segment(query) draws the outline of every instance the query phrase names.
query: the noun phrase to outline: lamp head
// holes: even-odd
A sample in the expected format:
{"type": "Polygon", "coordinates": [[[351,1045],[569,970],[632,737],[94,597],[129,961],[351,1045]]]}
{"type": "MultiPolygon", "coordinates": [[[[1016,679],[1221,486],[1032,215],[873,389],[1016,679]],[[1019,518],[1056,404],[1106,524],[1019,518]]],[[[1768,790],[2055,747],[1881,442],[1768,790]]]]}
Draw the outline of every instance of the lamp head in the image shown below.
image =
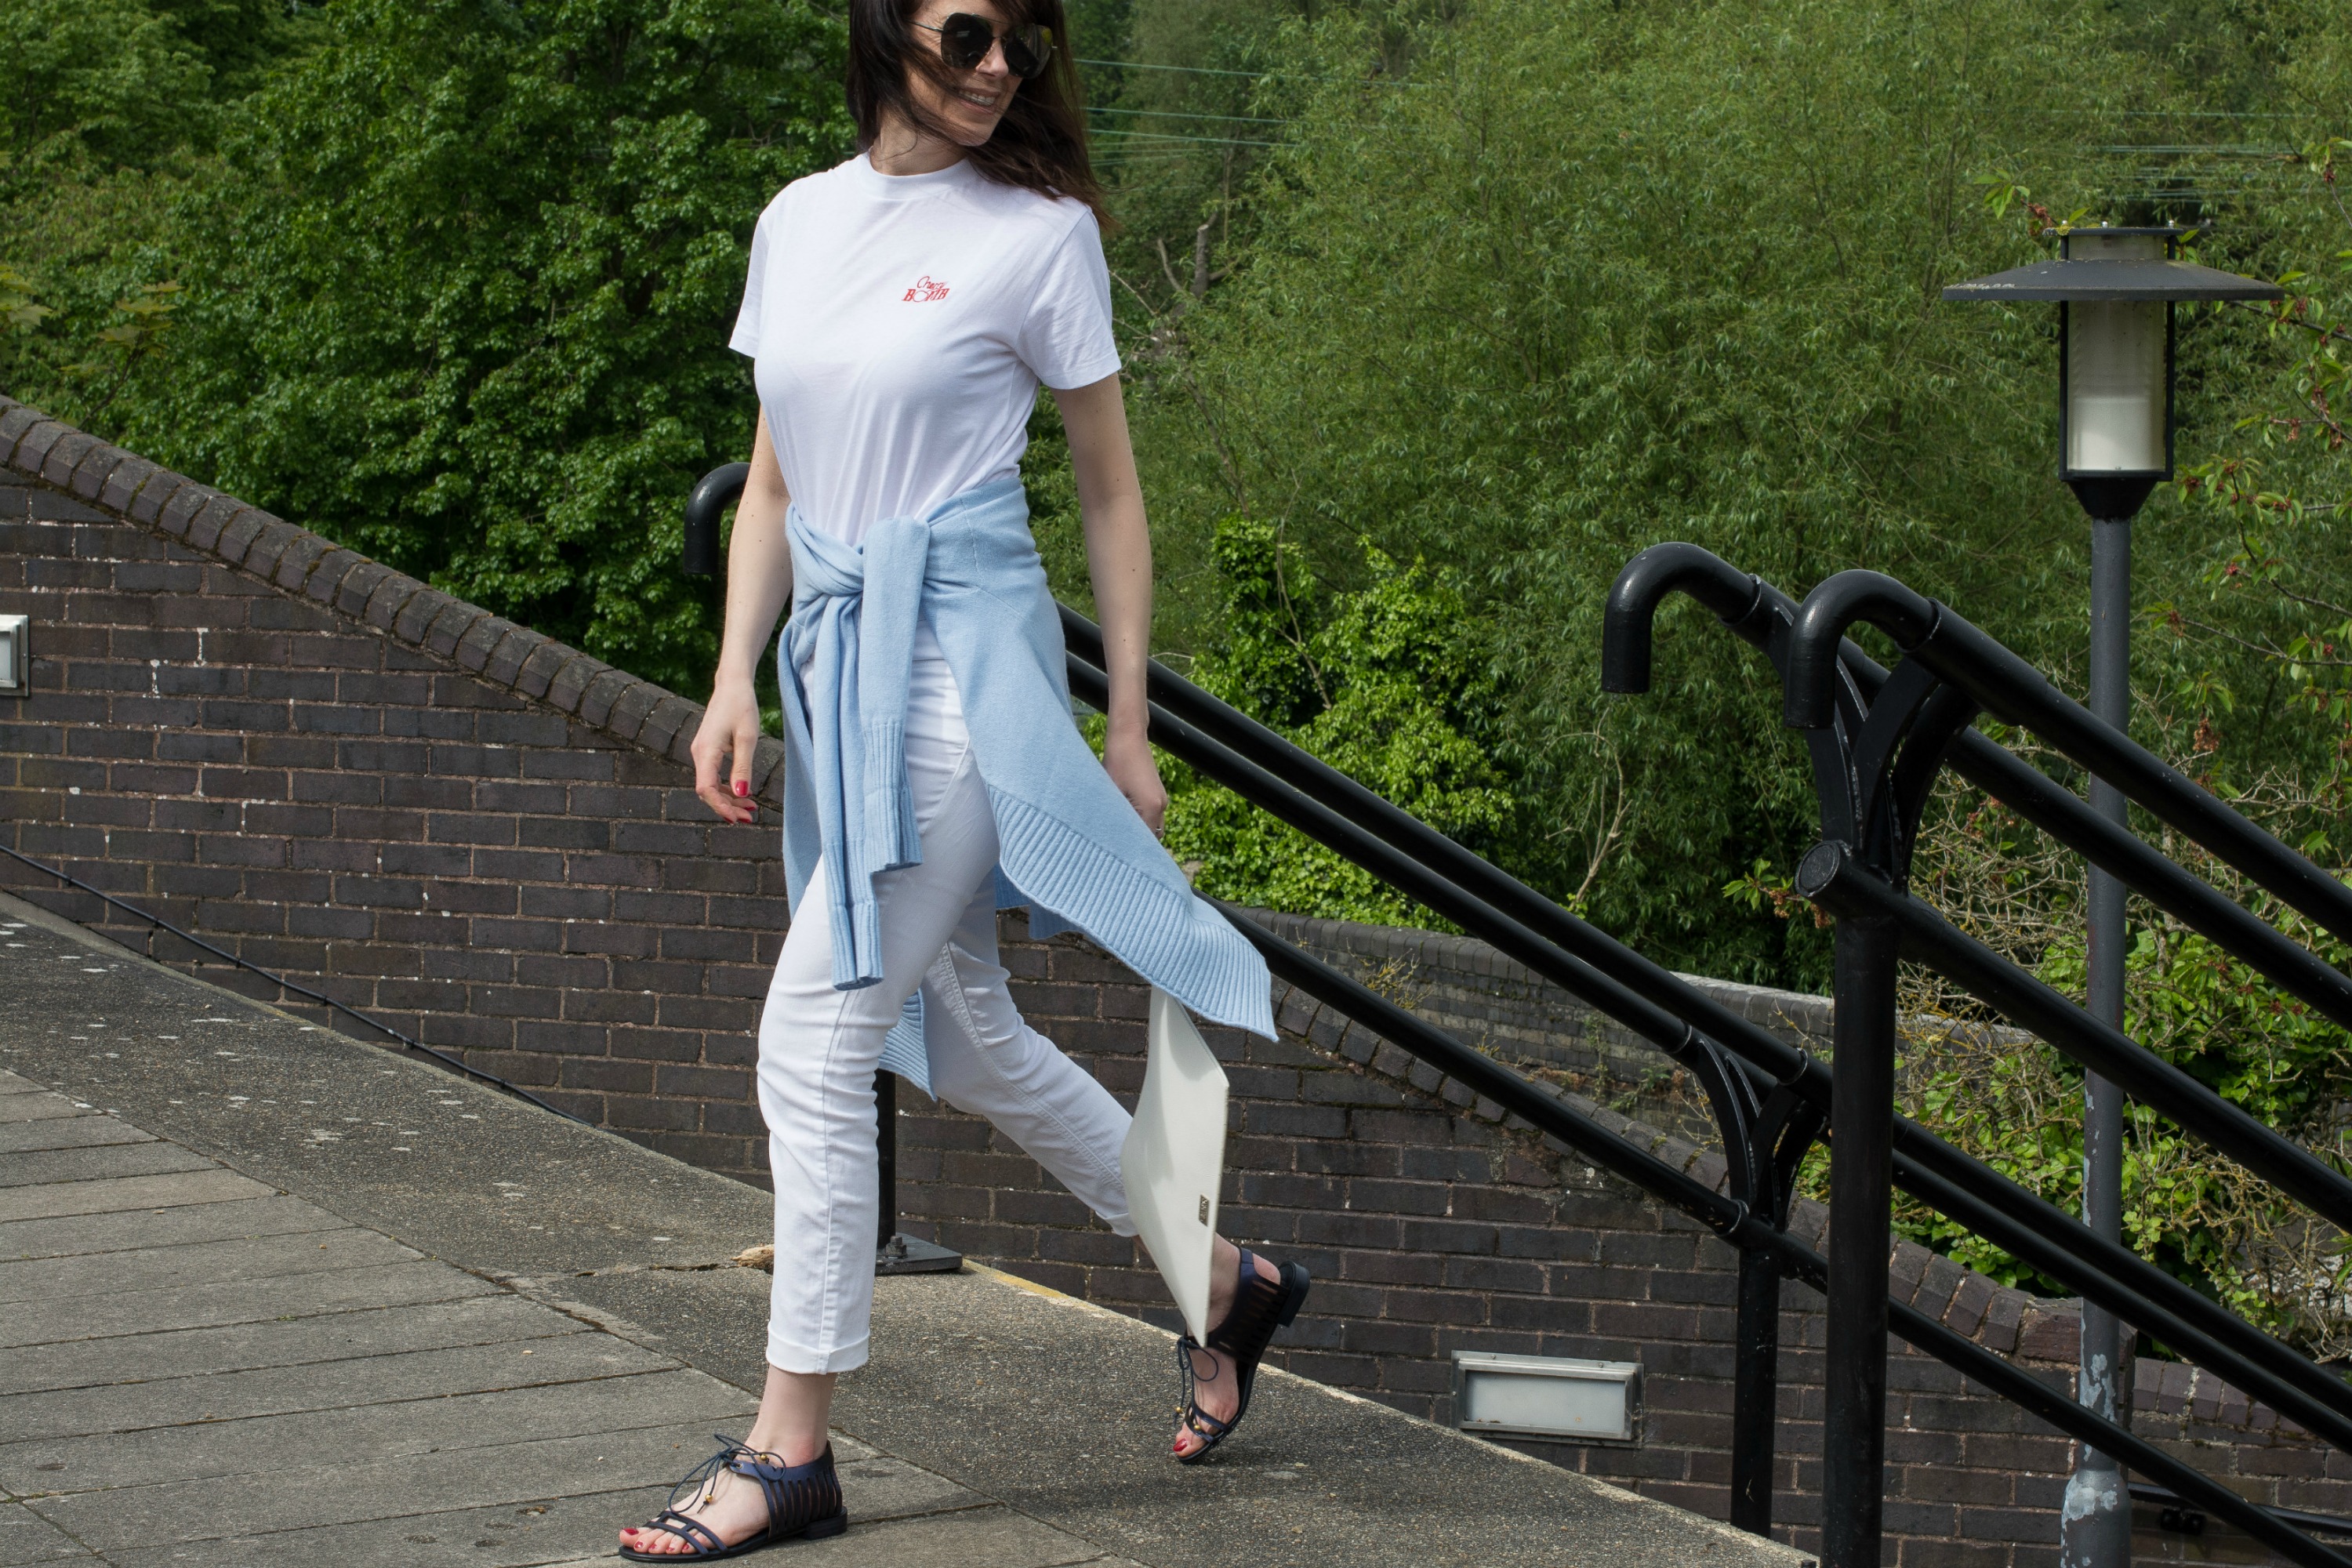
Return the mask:
{"type": "Polygon", "coordinates": [[[2124,228],[2102,226],[2071,231],[2063,237],[2061,258],[1947,287],[1946,300],[2057,300],[2061,307],[2062,475],[2095,519],[2127,519],[2172,470],[2173,300],[2276,300],[2284,295],[2278,286],[2179,260],[2172,256],[2179,239],[2192,231],[2177,227],[2124,228]]]}

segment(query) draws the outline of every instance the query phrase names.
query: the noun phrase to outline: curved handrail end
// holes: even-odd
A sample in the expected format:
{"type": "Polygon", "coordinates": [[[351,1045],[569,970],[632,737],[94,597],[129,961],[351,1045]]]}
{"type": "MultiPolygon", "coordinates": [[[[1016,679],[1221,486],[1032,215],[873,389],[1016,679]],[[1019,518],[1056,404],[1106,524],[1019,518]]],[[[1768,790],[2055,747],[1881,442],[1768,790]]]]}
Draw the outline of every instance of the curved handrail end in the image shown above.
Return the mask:
{"type": "Polygon", "coordinates": [[[685,508],[681,570],[688,576],[716,577],[719,570],[719,520],[724,511],[739,500],[749,479],[750,463],[738,461],[719,466],[704,475],[695,487],[685,508]]]}
{"type": "Polygon", "coordinates": [[[1848,628],[1864,620],[1889,633],[1907,652],[1925,641],[1936,629],[1941,607],[1890,575],[1855,568],[1835,574],[1817,584],[1800,605],[1790,637],[1784,688],[1784,723],[1790,729],[1819,729],[1830,724],[1835,710],[1835,689],[1841,645],[1848,628]]]}
{"type": "Polygon", "coordinates": [[[1604,692],[1628,694],[1646,693],[1651,684],[1652,626],[1658,605],[1668,593],[1681,590],[1731,624],[1745,618],[1755,607],[1763,591],[1759,582],[1702,547],[1685,542],[1666,542],[1645,548],[1625,564],[1612,585],[1604,612],[1601,687],[1604,692]]]}

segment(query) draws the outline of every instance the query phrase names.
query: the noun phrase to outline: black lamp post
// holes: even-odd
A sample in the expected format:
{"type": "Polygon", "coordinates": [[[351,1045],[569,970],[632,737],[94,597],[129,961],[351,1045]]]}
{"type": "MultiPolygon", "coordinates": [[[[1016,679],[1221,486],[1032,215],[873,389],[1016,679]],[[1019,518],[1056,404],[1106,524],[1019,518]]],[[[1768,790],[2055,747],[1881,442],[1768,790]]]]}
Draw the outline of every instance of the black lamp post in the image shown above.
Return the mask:
{"type": "MultiPolygon", "coordinates": [[[[1946,288],[1946,300],[2056,300],[2060,309],[2061,475],[2092,521],[2092,583],[2088,706],[2096,717],[2121,731],[2128,726],[2131,521],[2155,487],[2173,471],[2174,301],[2279,299],[2278,287],[2177,259],[2178,244],[2189,229],[2097,227],[2064,234],[2060,258],[1946,288]]],[[[2078,1447],[2062,1514],[2061,1568],[2129,1568],[2130,1501],[2121,1467],[2112,1457],[2078,1447]]],[[[2085,1076],[2083,1223],[2111,1242],[2121,1240],[2123,1095],[2116,1084],[2085,1076]]],[[[2122,1023],[2126,940],[2126,889],[2095,866],[2089,872],[2086,1007],[2095,1016],[2119,1028],[2122,1023]]],[[[2128,1398],[2122,1385],[2124,1327],[2112,1314],[2085,1301],[2082,1316],[2077,1400],[2110,1420],[2128,1420],[2128,1398]]],[[[2120,826],[2127,819],[2123,793],[2095,778],[2089,786],[2092,808],[2120,826]]]]}

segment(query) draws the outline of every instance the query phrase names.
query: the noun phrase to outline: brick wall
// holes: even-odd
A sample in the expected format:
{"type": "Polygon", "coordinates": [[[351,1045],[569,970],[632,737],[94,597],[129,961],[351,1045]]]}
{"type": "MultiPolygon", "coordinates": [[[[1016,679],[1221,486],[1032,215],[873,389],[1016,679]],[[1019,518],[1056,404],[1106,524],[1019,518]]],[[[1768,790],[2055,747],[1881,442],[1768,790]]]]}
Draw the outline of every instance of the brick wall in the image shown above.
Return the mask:
{"type": "MultiPolygon", "coordinates": [[[[787,914],[774,834],[718,823],[691,794],[688,752],[699,708],[190,480],[0,400],[0,609],[32,616],[32,692],[0,704],[0,841],[604,1124],[699,1164],[755,1179],[764,1171],[764,1133],[750,1095],[751,1037],[787,914]]],[[[151,930],[3,858],[0,884],[145,948],[151,930]]],[[[780,747],[760,757],[761,800],[775,803],[780,747]]],[[[241,972],[217,965],[222,984],[278,995],[241,972]]],[[[152,950],[166,961],[197,956],[164,937],[152,950]]]]}
{"type": "MultiPolygon", "coordinates": [[[[773,831],[713,823],[688,789],[695,705],[0,396],[0,610],[33,616],[32,693],[0,700],[0,840],[649,1145],[753,1182],[764,1180],[764,1144],[748,1079],[757,1008],[785,921],[773,831]]],[[[1452,1350],[1475,1347],[1632,1359],[1644,1367],[1639,1443],[1549,1447],[1545,1457],[1718,1515],[1727,1502],[1731,1255],[1716,1238],[1474,1110],[1462,1089],[1287,996],[1278,1042],[1211,1030],[1239,1098],[1226,1196],[1230,1229],[1307,1261],[1322,1282],[1284,1357],[1302,1373],[1444,1421],[1452,1350]]],[[[1920,1357],[1895,1357],[1887,1521],[1902,1563],[2038,1565],[2052,1560],[2065,1444],[1920,1357]]],[[[1070,1292],[1164,1320],[1155,1277],[989,1128],[908,1097],[900,1174],[910,1226],[1070,1292]]],[[[1549,1000],[1475,942],[1289,923],[1314,944],[1375,967],[1411,949],[1433,1014],[1503,1052],[1556,1067],[1622,1055],[1622,1043],[1573,1019],[1547,1027],[1549,1000]]],[[[2352,1513],[2352,1470],[2270,1415],[2182,1368],[2141,1363],[2140,1424],[2265,1500],[2352,1513]]],[[[1079,941],[1034,942],[1008,916],[1004,956],[1032,1020],[1124,1095],[1139,1084],[1145,992],[1130,973],[1079,941]]],[[[2074,1318],[1906,1246],[1895,1254],[1904,1289],[1949,1324],[2063,1379],[2074,1318]]],[[[1795,1288],[1788,1295],[1780,1516],[1809,1541],[1818,1449],[1820,1318],[1795,1288]]],[[[148,929],[1,857],[0,886],[146,947],[148,929]]],[[[1712,1156],[1664,1131],[1614,1118],[1623,1133],[1712,1178],[1712,1156]]],[[[1781,1026],[1806,1028],[1805,1000],[1748,996],[1781,1026]]],[[[779,757],[765,748],[758,795],[773,810],[779,757]]]]}

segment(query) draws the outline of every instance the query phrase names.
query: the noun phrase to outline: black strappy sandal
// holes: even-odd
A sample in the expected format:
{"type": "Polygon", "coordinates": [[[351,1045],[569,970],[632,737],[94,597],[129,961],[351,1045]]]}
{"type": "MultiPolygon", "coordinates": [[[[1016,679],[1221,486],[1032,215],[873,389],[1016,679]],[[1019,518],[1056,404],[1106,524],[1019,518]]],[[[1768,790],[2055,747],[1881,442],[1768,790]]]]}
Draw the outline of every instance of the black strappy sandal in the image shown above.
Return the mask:
{"type": "Polygon", "coordinates": [[[1205,1348],[1231,1358],[1238,1379],[1239,1401],[1232,1417],[1221,1420],[1202,1410],[1195,1400],[1196,1383],[1210,1380],[1196,1373],[1192,1352],[1203,1347],[1188,1333],[1179,1340],[1176,1353],[1182,1386],[1178,1422],[1203,1440],[1197,1448],[1177,1457],[1182,1464],[1201,1461],[1235,1428],[1249,1408],[1256,1369],[1276,1332],[1294,1321],[1311,1288],[1308,1271],[1297,1262],[1280,1265],[1278,1279],[1269,1280],[1256,1272],[1255,1258],[1247,1248],[1240,1248],[1239,1279],[1234,1303],[1225,1319],[1210,1331],[1205,1348]]]}
{"type": "Polygon", "coordinates": [[[841,1534],[848,1525],[830,1445],[816,1459],[797,1467],[787,1467],[721,1435],[719,1449],[673,1488],[667,1505],[642,1528],[676,1534],[689,1546],[685,1552],[656,1553],[622,1546],[619,1555],[625,1560],[650,1563],[695,1563],[730,1558],[793,1540],[815,1540],[841,1534]],[[722,1469],[756,1481],[762,1489],[769,1514],[767,1528],[730,1547],[709,1527],[677,1509],[681,1499],[700,1491],[707,1501],[722,1469]]]}

